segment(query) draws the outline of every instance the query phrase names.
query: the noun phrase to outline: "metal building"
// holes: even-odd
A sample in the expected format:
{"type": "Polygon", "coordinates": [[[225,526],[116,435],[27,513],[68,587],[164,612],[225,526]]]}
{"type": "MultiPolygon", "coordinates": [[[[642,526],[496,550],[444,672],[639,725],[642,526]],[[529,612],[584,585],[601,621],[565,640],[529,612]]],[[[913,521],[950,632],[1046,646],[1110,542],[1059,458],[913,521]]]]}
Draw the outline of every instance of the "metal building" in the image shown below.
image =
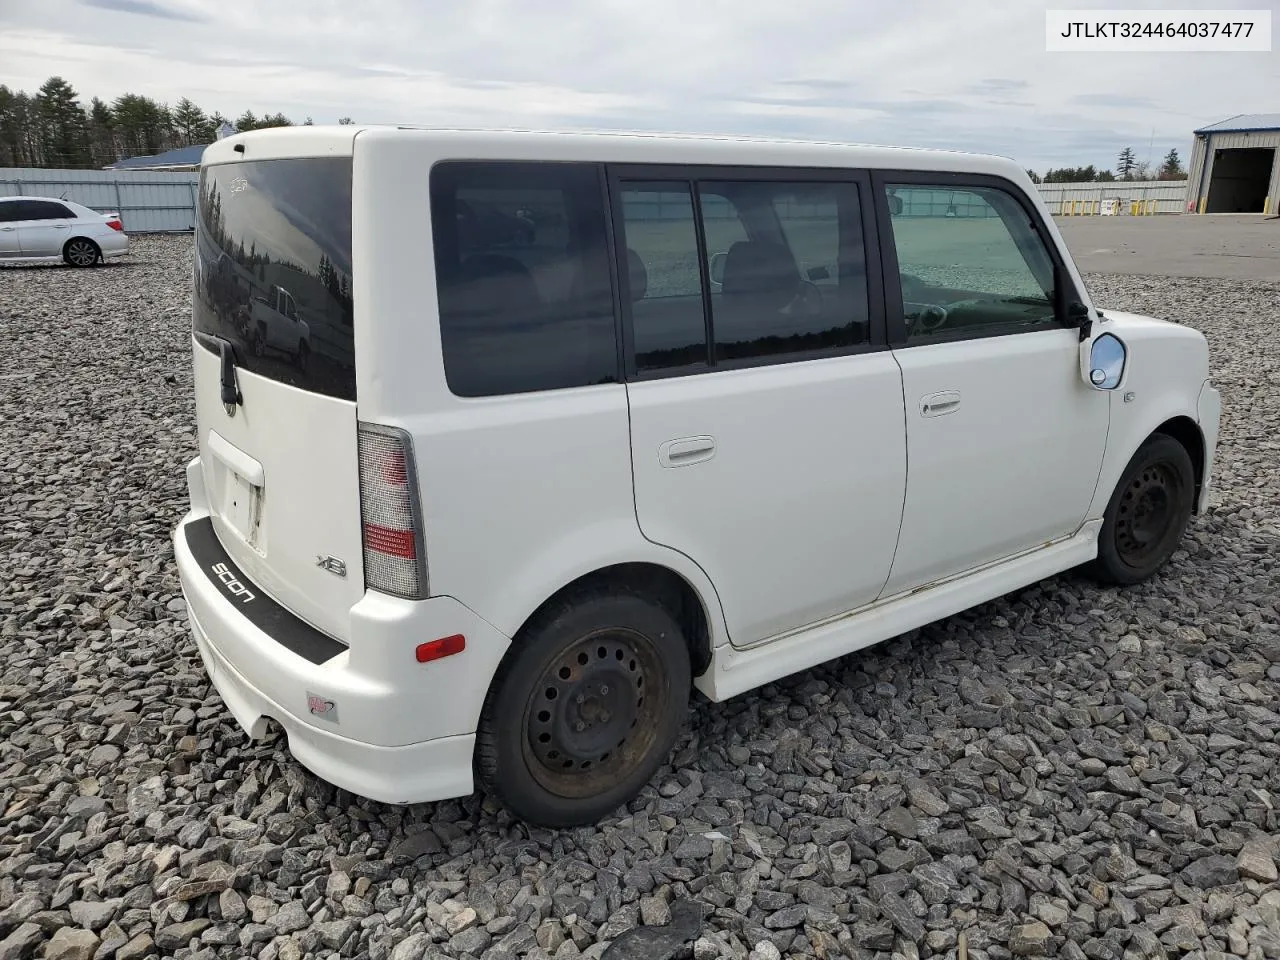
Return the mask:
{"type": "Polygon", "coordinates": [[[1280,211],[1280,113],[1274,114],[1244,114],[1195,130],[1187,185],[1187,211],[1201,213],[1271,213],[1280,211]]]}

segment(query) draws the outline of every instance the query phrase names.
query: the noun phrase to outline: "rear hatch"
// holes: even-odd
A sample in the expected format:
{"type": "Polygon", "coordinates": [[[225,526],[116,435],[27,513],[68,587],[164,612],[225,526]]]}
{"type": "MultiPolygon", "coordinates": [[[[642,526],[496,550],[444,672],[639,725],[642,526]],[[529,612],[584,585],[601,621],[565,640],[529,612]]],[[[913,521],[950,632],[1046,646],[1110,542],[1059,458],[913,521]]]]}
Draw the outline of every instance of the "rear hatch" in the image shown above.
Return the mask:
{"type": "Polygon", "coordinates": [[[351,157],[321,156],[213,163],[201,169],[193,278],[194,377],[201,464],[215,532],[227,553],[256,585],[302,619],[342,641],[349,640],[349,610],[364,593],[351,280],[351,157]],[[228,378],[222,355],[227,352],[241,403],[224,406],[222,386],[228,378]]]}

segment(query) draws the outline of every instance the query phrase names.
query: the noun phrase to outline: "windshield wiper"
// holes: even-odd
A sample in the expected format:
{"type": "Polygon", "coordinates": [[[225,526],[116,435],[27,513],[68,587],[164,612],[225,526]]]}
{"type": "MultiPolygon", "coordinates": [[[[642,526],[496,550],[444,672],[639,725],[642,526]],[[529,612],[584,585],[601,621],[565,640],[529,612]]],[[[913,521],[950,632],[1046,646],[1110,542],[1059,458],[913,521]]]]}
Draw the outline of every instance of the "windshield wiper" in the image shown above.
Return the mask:
{"type": "Polygon", "coordinates": [[[228,414],[232,415],[236,406],[244,402],[238,386],[234,348],[230,341],[224,338],[204,333],[196,333],[197,338],[218,352],[220,360],[220,399],[228,414]]]}

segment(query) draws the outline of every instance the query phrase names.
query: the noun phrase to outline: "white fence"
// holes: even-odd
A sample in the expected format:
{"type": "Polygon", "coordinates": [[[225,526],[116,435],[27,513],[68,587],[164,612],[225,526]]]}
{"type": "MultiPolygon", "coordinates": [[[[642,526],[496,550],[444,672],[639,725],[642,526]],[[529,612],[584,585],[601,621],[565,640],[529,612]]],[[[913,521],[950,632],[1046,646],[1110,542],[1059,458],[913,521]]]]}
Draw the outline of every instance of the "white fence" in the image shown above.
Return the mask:
{"type": "Polygon", "coordinates": [[[29,196],[63,197],[101,212],[118,212],[125,230],[132,233],[188,232],[194,230],[198,172],[165,172],[0,168],[0,196],[24,195],[29,196]]]}
{"type": "Polygon", "coordinates": [[[1038,184],[1038,188],[1051,213],[1058,216],[1093,215],[1144,215],[1181,213],[1185,211],[1187,180],[1172,181],[1130,181],[1038,184]]]}
{"type": "MultiPolygon", "coordinates": [[[[0,168],[0,196],[21,195],[62,196],[100,211],[120,212],[125,229],[133,233],[187,232],[194,230],[198,180],[197,172],[166,172],[67,170],[0,168]]],[[[1174,181],[1134,181],[1038,184],[1039,190],[1051,213],[1056,216],[1095,215],[1146,215],[1185,212],[1187,181],[1174,181]]]]}

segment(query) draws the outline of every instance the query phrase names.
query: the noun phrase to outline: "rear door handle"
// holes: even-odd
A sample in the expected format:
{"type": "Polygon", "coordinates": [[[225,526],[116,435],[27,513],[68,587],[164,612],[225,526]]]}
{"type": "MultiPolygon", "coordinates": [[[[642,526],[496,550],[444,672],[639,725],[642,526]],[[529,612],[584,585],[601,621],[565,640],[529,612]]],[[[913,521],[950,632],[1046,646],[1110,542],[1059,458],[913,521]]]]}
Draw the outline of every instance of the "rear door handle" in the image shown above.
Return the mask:
{"type": "Polygon", "coordinates": [[[61,223],[52,225],[57,229],[68,229],[70,224],[61,223]]]}
{"type": "Polygon", "coordinates": [[[16,227],[10,226],[3,226],[5,227],[0,227],[0,231],[7,232],[11,232],[16,230],[16,227]]]}
{"type": "Polygon", "coordinates": [[[954,412],[959,408],[961,400],[960,394],[955,391],[944,391],[925,396],[920,401],[920,412],[922,417],[932,417],[943,416],[954,412]]]}
{"type": "Polygon", "coordinates": [[[712,458],[715,452],[715,439],[709,436],[699,436],[671,440],[662,444],[659,453],[660,464],[665,467],[678,467],[706,461],[712,458]]]}

